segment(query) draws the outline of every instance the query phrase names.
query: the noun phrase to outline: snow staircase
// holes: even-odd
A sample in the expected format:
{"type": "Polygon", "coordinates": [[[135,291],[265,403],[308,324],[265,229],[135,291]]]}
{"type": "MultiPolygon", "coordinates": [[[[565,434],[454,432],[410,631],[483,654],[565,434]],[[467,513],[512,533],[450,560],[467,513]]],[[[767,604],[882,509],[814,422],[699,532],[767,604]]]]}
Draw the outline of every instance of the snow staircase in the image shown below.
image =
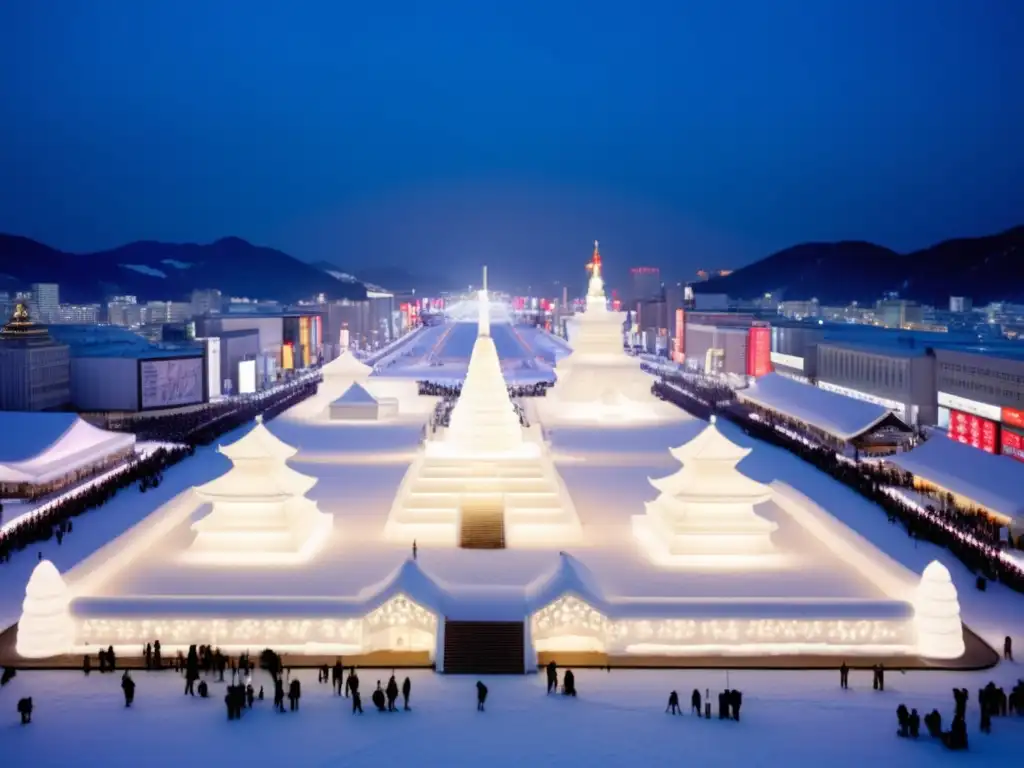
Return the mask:
{"type": "Polygon", "coordinates": [[[504,502],[501,495],[490,496],[472,496],[465,498],[459,508],[460,518],[460,532],[459,547],[467,549],[505,549],[504,516],[504,502]]]}
{"type": "Polygon", "coordinates": [[[449,674],[525,674],[524,653],[524,622],[483,622],[446,620],[444,642],[444,672],[449,674]]]}

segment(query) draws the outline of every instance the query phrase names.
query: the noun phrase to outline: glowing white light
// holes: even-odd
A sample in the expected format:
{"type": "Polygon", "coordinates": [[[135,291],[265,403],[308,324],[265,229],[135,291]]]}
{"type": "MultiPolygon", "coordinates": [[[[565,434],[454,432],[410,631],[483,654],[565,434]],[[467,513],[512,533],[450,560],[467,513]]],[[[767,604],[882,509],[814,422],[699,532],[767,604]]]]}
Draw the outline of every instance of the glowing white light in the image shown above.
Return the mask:
{"type": "Polygon", "coordinates": [[[926,658],[943,659],[958,659],[966,652],[957,591],[947,568],[937,561],[932,561],[923,572],[915,599],[915,621],[917,628],[919,653],[926,658]]]}
{"type": "Polygon", "coordinates": [[[682,447],[671,449],[672,456],[684,463],[682,469],[672,475],[649,482],[661,493],[655,501],[646,503],[646,514],[632,517],[634,534],[653,562],[666,566],[729,567],[776,565],[782,564],[770,537],[778,525],[757,515],[752,507],[771,498],[771,489],[743,475],[735,465],[750,452],[725,438],[714,423],[710,423],[699,435],[682,447]]]}
{"type": "Polygon", "coordinates": [[[233,466],[225,475],[194,489],[201,498],[213,503],[213,510],[206,516],[191,526],[198,534],[185,554],[186,559],[211,564],[285,565],[306,562],[320,550],[330,534],[334,518],[318,510],[317,504],[303,495],[317,483],[316,478],[304,475],[288,467],[285,460],[296,452],[269,432],[260,419],[248,434],[235,443],[218,450],[232,460],[233,466]]]}
{"type": "Polygon", "coordinates": [[[46,658],[66,654],[71,650],[74,639],[74,623],[69,612],[69,594],[66,584],[52,562],[44,559],[34,568],[26,588],[26,595],[17,631],[16,652],[24,658],[46,658]]]}

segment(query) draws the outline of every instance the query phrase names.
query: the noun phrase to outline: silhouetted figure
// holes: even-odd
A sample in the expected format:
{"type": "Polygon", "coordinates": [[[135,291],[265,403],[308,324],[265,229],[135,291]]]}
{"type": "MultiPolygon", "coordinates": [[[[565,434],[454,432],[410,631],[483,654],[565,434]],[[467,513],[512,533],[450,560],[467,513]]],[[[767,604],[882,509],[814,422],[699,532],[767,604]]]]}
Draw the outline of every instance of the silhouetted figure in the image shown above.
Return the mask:
{"type": "Polygon", "coordinates": [[[909,718],[909,730],[911,738],[918,738],[920,729],[921,719],[916,709],[912,709],[909,718]]]}
{"type": "Polygon", "coordinates": [[[742,703],[742,692],[738,690],[732,690],[729,695],[727,703],[728,703],[731,710],[732,718],[736,721],[740,721],[740,711],[742,703]]]}
{"type": "Polygon", "coordinates": [[[33,705],[31,697],[27,697],[19,699],[17,706],[17,711],[21,718],[21,723],[22,725],[30,723],[33,710],[33,705]]]}
{"type": "Polygon", "coordinates": [[[108,646],[107,653],[107,660],[108,668],[110,672],[114,672],[116,669],[116,656],[112,645],[108,646]]]}
{"type": "Polygon", "coordinates": [[[134,700],[135,688],[135,682],[131,677],[129,671],[126,670],[122,676],[121,685],[124,695],[126,707],[130,707],[134,700]]]}
{"type": "Polygon", "coordinates": [[[284,699],[285,697],[283,680],[278,676],[275,680],[274,708],[279,712],[284,712],[284,699]]]}
{"type": "Polygon", "coordinates": [[[955,717],[952,722],[950,731],[946,733],[942,734],[942,740],[946,747],[951,750],[966,750],[968,746],[966,726],[964,718],[955,717]]]}
{"type": "Polygon", "coordinates": [[[389,712],[397,711],[395,704],[399,694],[399,689],[394,674],[392,674],[387,685],[386,690],[388,709],[389,712]]]}
{"type": "Polygon", "coordinates": [[[905,705],[901,703],[897,709],[898,728],[897,735],[903,738],[909,736],[909,713],[905,705]]]}
{"type": "Polygon", "coordinates": [[[146,669],[152,669],[152,647],[150,643],[147,643],[144,647],[144,661],[146,669]]]}
{"type": "Polygon", "coordinates": [[[478,680],[476,684],[477,694],[477,711],[485,711],[485,706],[488,690],[485,684],[478,680]]]}
{"type": "Polygon", "coordinates": [[[728,699],[729,691],[727,690],[718,694],[718,715],[719,719],[728,719],[728,699]]]}
{"type": "Polygon", "coordinates": [[[701,696],[698,689],[694,689],[691,696],[691,710],[696,712],[698,717],[701,717],[701,696]]]}
{"type": "MultiPolygon", "coordinates": [[[[336,661],[332,671],[332,686],[336,695],[342,695],[342,692],[344,684],[344,669],[340,656],[336,661]]],[[[345,693],[347,697],[347,691],[345,693]]]]}
{"type": "Polygon", "coordinates": [[[381,686],[381,682],[377,680],[377,688],[373,693],[371,699],[373,703],[377,708],[379,712],[386,712],[386,701],[384,692],[381,686]]]}
{"type": "Polygon", "coordinates": [[[668,704],[665,712],[674,715],[681,714],[681,709],[680,711],[678,693],[674,690],[669,693],[668,704]]]}
{"type": "Polygon", "coordinates": [[[402,687],[403,707],[405,711],[410,711],[409,701],[411,693],[411,681],[409,677],[405,677],[402,687]]]}
{"type": "Polygon", "coordinates": [[[844,660],[840,668],[840,681],[841,689],[848,689],[848,682],[849,668],[844,660]]]}
{"type": "Polygon", "coordinates": [[[250,684],[245,685],[245,694],[248,708],[252,708],[254,703],[255,697],[254,687],[250,684]]]}
{"type": "Polygon", "coordinates": [[[153,644],[153,665],[155,669],[161,669],[162,667],[161,644],[158,638],[153,644]]]}
{"type": "Polygon", "coordinates": [[[412,556],[414,560],[416,560],[418,555],[418,549],[417,544],[415,538],[412,544],[412,556]]]}
{"type": "Polygon", "coordinates": [[[85,654],[83,658],[83,671],[86,676],[90,675],[91,667],[91,660],[89,655],[85,654]]]}
{"type": "Polygon", "coordinates": [[[288,694],[290,709],[292,711],[297,711],[299,708],[299,702],[301,695],[301,689],[300,682],[297,678],[292,680],[291,680],[288,694]]]}
{"type": "Polygon", "coordinates": [[[929,735],[933,738],[942,738],[942,729],[941,714],[936,710],[924,716],[924,724],[929,735]]]}
{"type": "Polygon", "coordinates": [[[1012,646],[1012,640],[1010,636],[1006,636],[1004,640],[1004,646],[1003,650],[1004,656],[1004,660],[1013,661],[1012,646]]]}
{"type": "Polygon", "coordinates": [[[352,712],[354,715],[357,711],[360,715],[364,712],[361,704],[361,698],[358,690],[352,690],[352,712]]]}
{"type": "Polygon", "coordinates": [[[257,697],[259,701],[263,701],[264,699],[264,689],[262,685],[261,685],[259,689],[257,697]]]}
{"type": "Polygon", "coordinates": [[[546,665],[547,687],[547,692],[549,695],[553,691],[557,691],[558,686],[557,677],[557,666],[556,662],[552,660],[546,665]]]}
{"type": "Polygon", "coordinates": [[[190,645],[185,665],[185,675],[186,681],[185,694],[194,696],[194,686],[195,682],[199,677],[199,660],[196,645],[190,645]]]}
{"type": "Polygon", "coordinates": [[[577,693],[575,685],[575,680],[574,673],[570,670],[566,670],[563,676],[563,692],[566,696],[576,697],[577,693]]]}
{"type": "Polygon", "coordinates": [[[359,690],[359,678],[354,667],[352,667],[346,681],[346,696],[348,696],[349,691],[356,694],[359,690]]]}
{"type": "Polygon", "coordinates": [[[953,693],[955,702],[955,718],[965,719],[966,715],[966,710],[968,699],[968,693],[967,689],[953,689],[953,693]]]}
{"type": "Polygon", "coordinates": [[[198,693],[201,698],[208,698],[209,694],[209,690],[208,685],[205,680],[200,680],[198,687],[198,693]]]}

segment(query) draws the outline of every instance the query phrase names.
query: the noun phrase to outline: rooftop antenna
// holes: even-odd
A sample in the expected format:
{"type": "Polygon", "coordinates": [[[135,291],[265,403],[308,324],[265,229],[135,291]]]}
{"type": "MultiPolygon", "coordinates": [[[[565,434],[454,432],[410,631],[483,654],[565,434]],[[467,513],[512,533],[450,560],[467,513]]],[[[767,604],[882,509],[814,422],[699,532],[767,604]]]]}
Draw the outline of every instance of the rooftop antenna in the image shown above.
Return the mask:
{"type": "Polygon", "coordinates": [[[485,292],[487,289],[487,267],[485,264],[483,267],[483,282],[482,287],[485,292]]]}
{"type": "Polygon", "coordinates": [[[483,266],[483,286],[478,295],[478,305],[479,309],[478,326],[478,336],[490,336],[490,318],[489,301],[487,291],[487,267],[483,266]]]}

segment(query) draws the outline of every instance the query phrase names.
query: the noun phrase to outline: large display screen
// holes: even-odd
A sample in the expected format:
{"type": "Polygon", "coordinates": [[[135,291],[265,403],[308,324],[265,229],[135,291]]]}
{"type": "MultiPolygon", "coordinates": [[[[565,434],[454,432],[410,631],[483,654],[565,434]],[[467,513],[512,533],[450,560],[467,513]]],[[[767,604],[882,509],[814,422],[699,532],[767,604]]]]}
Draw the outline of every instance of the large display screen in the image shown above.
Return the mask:
{"type": "Polygon", "coordinates": [[[141,409],[167,408],[204,403],[204,362],[201,356],[197,357],[139,360],[139,394],[141,409]]]}
{"type": "Polygon", "coordinates": [[[255,393],[256,389],[256,360],[241,360],[238,365],[238,380],[239,382],[238,393],[242,395],[255,393]]]}
{"type": "Polygon", "coordinates": [[[772,369],[771,360],[771,351],[770,328],[762,326],[750,327],[748,338],[747,349],[747,376],[759,377],[770,373],[772,369]]]}
{"type": "Polygon", "coordinates": [[[673,360],[678,363],[685,363],[685,310],[677,307],[675,315],[675,331],[673,353],[673,360]]]}
{"type": "Polygon", "coordinates": [[[1024,437],[1019,433],[1003,428],[1001,436],[1001,445],[1002,453],[1024,463],[1024,437]]]}
{"type": "Polygon", "coordinates": [[[997,423],[976,415],[950,409],[949,438],[993,454],[997,452],[999,427],[997,423]]]}
{"type": "Polygon", "coordinates": [[[1002,422],[1020,428],[1024,428],[1024,411],[1006,407],[1001,409],[1002,422]]]}

